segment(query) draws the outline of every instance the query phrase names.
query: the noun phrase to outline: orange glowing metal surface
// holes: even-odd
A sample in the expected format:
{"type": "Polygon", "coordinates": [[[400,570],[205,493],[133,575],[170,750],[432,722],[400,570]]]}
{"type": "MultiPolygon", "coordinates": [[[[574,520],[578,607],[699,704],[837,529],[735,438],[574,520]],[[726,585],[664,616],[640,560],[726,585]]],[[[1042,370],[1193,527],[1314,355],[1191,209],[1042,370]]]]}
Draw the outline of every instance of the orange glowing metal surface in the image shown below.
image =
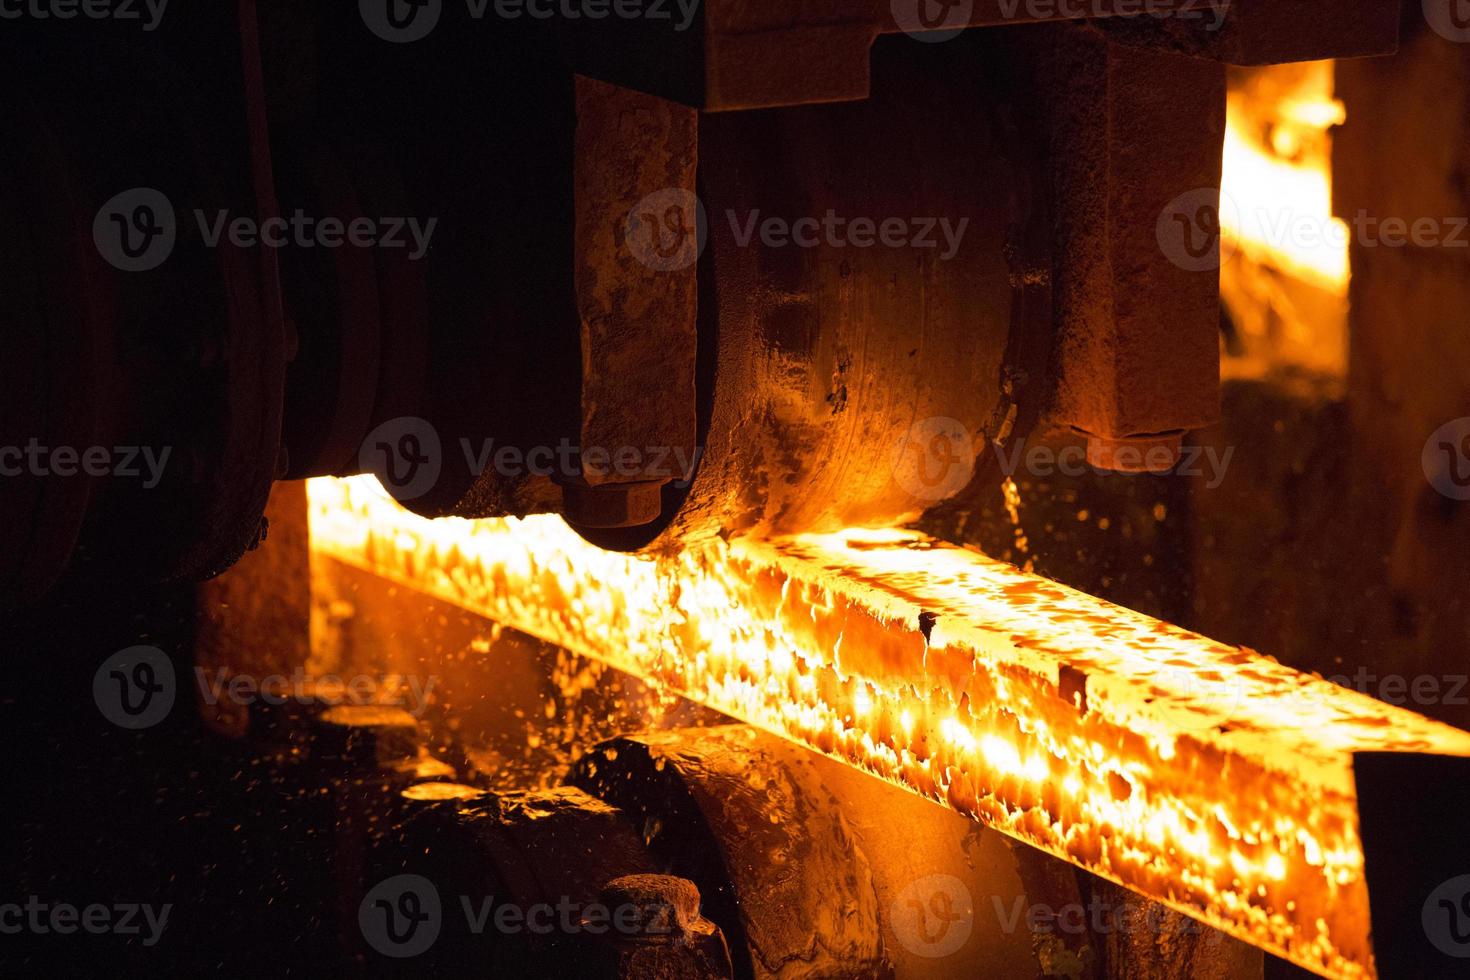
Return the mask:
{"type": "Polygon", "coordinates": [[[370,479],[310,483],[313,551],[377,573],[650,681],[907,788],[1330,977],[1374,976],[1351,756],[1359,750],[1470,754],[1470,735],[1293,671],[1257,654],[1221,644],[1053,583],[978,554],[900,530],[861,530],[767,542],[717,541],[654,560],[604,552],[585,543],[556,518],[429,522],[401,510],[370,479]]]}

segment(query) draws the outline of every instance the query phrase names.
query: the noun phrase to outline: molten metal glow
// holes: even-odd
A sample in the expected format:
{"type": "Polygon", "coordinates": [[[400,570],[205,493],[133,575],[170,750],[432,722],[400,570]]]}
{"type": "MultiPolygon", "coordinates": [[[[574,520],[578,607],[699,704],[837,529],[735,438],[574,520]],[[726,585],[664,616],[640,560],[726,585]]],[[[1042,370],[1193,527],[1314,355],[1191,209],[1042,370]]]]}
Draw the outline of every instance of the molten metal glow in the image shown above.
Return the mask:
{"type": "Polygon", "coordinates": [[[1257,654],[1220,644],[959,548],[901,530],[866,530],[763,541],[714,542],[653,559],[604,552],[584,542],[558,519],[426,521],[399,508],[370,480],[311,482],[311,548],[608,664],[891,781],[1329,977],[1373,977],[1366,884],[1351,760],[1361,750],[1470,755],[1470,735],[1293,671],[1257,654]]]}
{"type": "Polygon", "coordinates": [[[1349,226],[1333,215],[1329,129],[1345,120],[1344,106],[1332,97],[1333,73],[1330,62],[1288,67],[1296,84],[1290,94],[1263,106],[1259,94],[1253,101],[1248,90],[1231,91],[1224,146],[1221,220],[1227,243],[1244,252],[1253,261],[1270,265],[1337,295],[1345,295],[1349,278],[1349,226]]]}

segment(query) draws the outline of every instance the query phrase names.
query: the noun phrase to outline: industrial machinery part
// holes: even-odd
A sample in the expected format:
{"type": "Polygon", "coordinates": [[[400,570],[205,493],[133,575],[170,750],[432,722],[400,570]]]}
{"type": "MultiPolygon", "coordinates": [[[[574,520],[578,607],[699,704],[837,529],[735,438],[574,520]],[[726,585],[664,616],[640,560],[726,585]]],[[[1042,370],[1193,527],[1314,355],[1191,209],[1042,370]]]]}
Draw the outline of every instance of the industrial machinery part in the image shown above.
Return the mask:
{"type": "MultiPolygon", "coordinates": [[[[18,178],[4,191],[9,317],[20,356],[7,358],[4,389],[15,394],[4,446],[142,446],[167,459],[157,487],[31,469],[4,484],[8,540],[0,600],[11,606],[42,593],[64,573],[156,580],[214,575],[262,538],[265,495],[273,479],[376,472],[404,504],[429,517],[561,513],[606,548],[661,548],[713,532],[829,530],[903,520],[963,488],[964,480],[914,487],[901,453],[914,439],[957,438],[989,448],[1044,429],[1079,433],[1099,466],[1142,469],[1145,449],[1168,462],[1183,434],[1216,416],[1216,272],[1172,263],[1153,237],[1169,203],[1218,184],[1225,64],[1386,52],[1397,36],[1391,3],[1170,4],[1137,18],[1108,2],[1074,14],[960,3],[932,23],[885,4],[707,2],[682,32],[654,22],[479,23],[470,7],[444,3],[438,28],[409,45],[383,38],[363,5],[239,1],[166,18],[144,43],[40,20],[5,31],[6,124],[38,138],[5,151],[18,178]],[[293,229],[300,219],[417,228],[417,249],[243,245],[218,231],[237,220],[293,229]],[[935,249],[864,248],[832,238],[836,221],[885,229],[889,217],[913,221],[935,249]],[[767,247],[768,218],[806,238],[814,222],[825,229],[811,247],[767,247]],[[940,46],[902,37],[982,26],[940,46]],[[1286,16],[1314,28],[1282,30],[1286,16]]],[[[990,485],[1001,478],[986,452],[965,476],[990,485]]]]}
{"type": "Polygon", "coordinates": [[[34,597],[50,586],[73,559],[96,569],[125,569],[132,580],[208,577],[224,570],[261,537],[261,516],[277,467],[284,373],[289,348],[273,258],[220,242],[208,248],[182,210],[187,201],[257,218],[275,207],[262,109],[260,58],[251,1],[178,11],[154,43],[138,44],[129,26],[114,22],[83,32],[60,20],[6,21],[0,36],[0,75],[9,93],[3,112],[6,185],[1,191],[5,356],[0,361],[6,475],[0,482],[0,607],[34,597]]]}
{"type": "Polygon", "coordinates": [[[1429,755],[1450,766],[1470,756],[1470,735],[1268,660],[1091,597],[973,552],[900,530],[851,531],[693,546],[652,560],[598,551],[555,520],[426,521],[408,513],[359,480],[310,484],[312,549],[616,667],[792,741],[851,763],[1329,977],[1374,977],[1374,946],[1423,945],[1423,932],[1370,931],[1371,890],[1358,809],[1383,807],[1382,784],[1360,801],[1358,759],[1389,752],[1387,767],[1429,755]]]}
{"type": "MultiPolygon", "coordinates": [[[[1230,980],[1260,976],[1261,953],[1204,928],[1154,929],[1110,950],[1110,933],[1120,914],[1169,915],[1141,899],[1093,891],[1104,883],[1057,868],[1041,855],[959,817],[749,727],[729,725],[623,737],[589,752],[568,786],[537,792],[471,795],[448,783],[417,783],[408,793],[427,802],[395,833],[386,835],[372,854],[368,879],[434,895],[442,912],[438,937],[414,959],[414,967],[623,977],[890,978],[916,980],[988,972],[1007,977],[1129,977],[1130,964],[1147,964],[1153,946],[1196,959],[1202,974],[1230,980]],[[438,801],[429,800],[438,785],[450,788],[438,801]]],[[[393,956],[370,948],[363,951],[371,973],[394,974],[393,956]]]]}

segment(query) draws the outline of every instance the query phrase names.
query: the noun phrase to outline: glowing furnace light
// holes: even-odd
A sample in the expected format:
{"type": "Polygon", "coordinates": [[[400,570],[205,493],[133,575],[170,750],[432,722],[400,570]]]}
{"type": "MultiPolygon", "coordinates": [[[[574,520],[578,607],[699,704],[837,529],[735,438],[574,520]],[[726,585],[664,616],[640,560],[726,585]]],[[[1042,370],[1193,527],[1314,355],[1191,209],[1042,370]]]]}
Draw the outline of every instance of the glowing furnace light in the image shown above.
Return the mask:
{"type": "Polygon", "coordinates": [[[1330,62],[1304,66],[1288,66],[1300,87],[1294,94],[1268,107],[1274,123],[1268,136],[1253,132],[1252,120],[1262,112],[1262,106],[1247,104],[1248,93],[1234,90],[1229,97],[1224,145],[1221,220],[1227,241],[1256,261],[1272,265],[1337,295],[1345,295],[1349,278],[1349,226],[1333,215],[1330,129],[1346,120],[1345,107],[1332,96],[1334,73],[1330,62]]]}

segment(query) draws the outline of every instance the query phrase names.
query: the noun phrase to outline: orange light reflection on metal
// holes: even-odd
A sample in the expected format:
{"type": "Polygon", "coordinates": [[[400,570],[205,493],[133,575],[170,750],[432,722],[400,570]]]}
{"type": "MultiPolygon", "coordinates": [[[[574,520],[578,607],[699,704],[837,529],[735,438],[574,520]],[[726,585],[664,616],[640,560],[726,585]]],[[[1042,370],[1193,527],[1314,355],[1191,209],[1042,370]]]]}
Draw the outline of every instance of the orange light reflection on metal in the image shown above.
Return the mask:
{"type": "Polygon", "coordinates": [[[620,669],[884,778],[1329,977],[1374,976],[1351,758],[1359,750],[1470,754],[1470,735],[1056,584],[981,555],[901,530],[860,530],[771,541],[712,542],[654,559],[604,552],[586,543],[556,518],[427,521],[402,510],[370,479],[312,481],[309,487],[312,551],[370,571],[620,669]]]}

